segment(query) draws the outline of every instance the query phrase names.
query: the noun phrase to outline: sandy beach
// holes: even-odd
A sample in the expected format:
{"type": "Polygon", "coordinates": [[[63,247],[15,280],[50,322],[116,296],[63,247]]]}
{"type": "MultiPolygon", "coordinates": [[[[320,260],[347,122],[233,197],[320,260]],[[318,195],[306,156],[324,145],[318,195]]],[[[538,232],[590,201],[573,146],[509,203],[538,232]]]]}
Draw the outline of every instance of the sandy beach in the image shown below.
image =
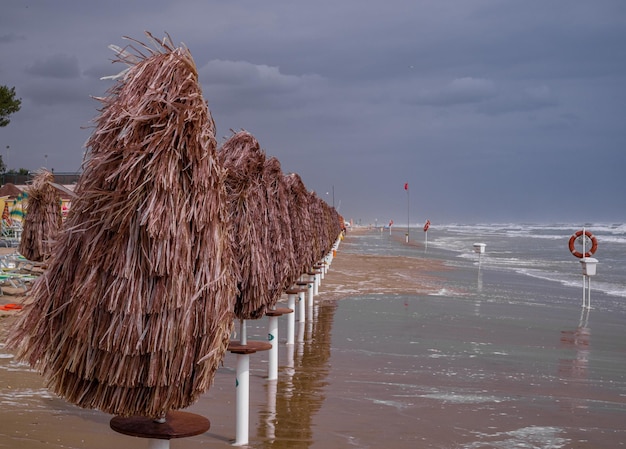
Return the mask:
{"type": "MultiPolygon", "coordinates": [[[[592,311],[603,326],[592,330],[579,309],[544,307],[539,311],[524,306],[465,299],[464,279],[472,277],[426,256],[360,255],[349,250],[359,234],[349,232],[321,285],[316,301],[315,320],[296,324],[298,340],[295,346],[279,346],[279,381],[267,382],[267,354],[251,355],[249,448],[511,448],[621,448],[626,440],[626,393],[624,386],[625,345],[615,337],[623,333],[623,318],[592,311]]],[[[10,312],[1,316],[0,401],[0,448],[79,448],[148,447],[145,441],[115,433],[108,427],[111,416],[97,411],[80,409],[47,392],[40,376],[13,360],[3,341],[16,313],[10,312]]],[[[229,448],[235,436],[235,355],[227,353],[209,392],[187,410],[209,418],[212,428],[203,435],[171,441],[171,448],[229,448]]],[[[249,323],[249,339],[267,339],[266,318],[249,323]]],[[[482,282],[520,282],[505,278],[492,279],[486,272],[482,282]]],[[[24,297],[3,295],[2,302],[20,302],[24,297]]],[[[280,340],[285,341],[285,321],[280,318],[280,340]]]]}

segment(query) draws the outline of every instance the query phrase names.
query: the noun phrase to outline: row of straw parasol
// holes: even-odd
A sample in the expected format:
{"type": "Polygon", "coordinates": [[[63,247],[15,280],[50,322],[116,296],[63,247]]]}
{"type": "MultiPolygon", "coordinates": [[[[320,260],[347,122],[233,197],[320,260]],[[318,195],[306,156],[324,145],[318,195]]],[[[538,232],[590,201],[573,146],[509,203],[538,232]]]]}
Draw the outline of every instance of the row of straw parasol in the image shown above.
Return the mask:
{"type": "MultiPolygon", "coordinates": [[[[20,252],[42,241],[50,245],[27,254],[33,257],[42,255],[49,266],[30,291],[32,302],[25,310],[9,339],[19,358],[39,370],[52,391],[79,406],[122,416],[162,417],[169,411],[187,407],[209,388],[227,348],[235,319],[259,319],[300,275],[329,252],[340,231],[341,216],[313,193],[307,191],[298,174],[283,175],[278,160],[267,157],[254,137],[246,131],[236,132],[217,150],[214,122],[200,87],[195,63],[188,48],[173,46],[168,36],[160,41],[147,32],[151,47],[134,40],[127,48],[117,49],[118,61],[129,65],[104,99],[87,146],[90,150],[66,221],[51,236],[33,225],[20,252]]],[[[57,224],[61,212],[37,202],[58,201],[47,188],[50,180],[44,174],[33,183],[30,206],[41,209],[31,216],[57,224]]]]}

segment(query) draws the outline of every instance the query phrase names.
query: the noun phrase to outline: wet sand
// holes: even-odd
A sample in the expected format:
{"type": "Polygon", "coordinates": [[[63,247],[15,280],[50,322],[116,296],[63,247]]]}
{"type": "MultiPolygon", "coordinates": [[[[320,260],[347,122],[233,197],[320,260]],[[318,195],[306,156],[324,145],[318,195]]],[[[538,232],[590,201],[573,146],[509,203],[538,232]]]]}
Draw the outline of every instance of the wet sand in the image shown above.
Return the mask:
{"type": "MultiPolygon", "coordinates": [[[[464,298],[462,281],[450,287],[450,279],[464,277],[468,273],[455,273],[438,261],[421,258],[352,255],[348,250],[353,234],[349,232],[316,296],[315,320],[296,324],[298,342],[293,347],[280,344],[279,381],[267,382],[267,353],[253,354],[250,363],[250,448],[511,448],[617,448],[626,440],[626,345],[623,341],[624,317],[592,315],[592,325],[579,309],[544,308],[538,311],[523,304],[488,303],[464,298]],[[444,287],[450,296],[437,295],[444,287]]],[[[77,408],[47,392],[39,375],[10,359],[10,348],[0,347],[0,448],[80,448],[147,447],[147,441],[118,434],[109,428],[110,415],[77,408]]],[[[171,441],[171,448],[229,448],[235,436],[235,355],[227,353],[210,390],[188,410],[209,418],[212,428],[203,435],[171,441]]],[[[249,322],[249,339],[267,339],[267,319],[249,322]]],[[[0,317],[0,343],[15,317],[0,317]]],[[[281,317],[279,330],[282,343],[286,334],[285,320],[281,317]]],[[[16,302],[20,298],[4,296],[2,302],[16,302]]]]}

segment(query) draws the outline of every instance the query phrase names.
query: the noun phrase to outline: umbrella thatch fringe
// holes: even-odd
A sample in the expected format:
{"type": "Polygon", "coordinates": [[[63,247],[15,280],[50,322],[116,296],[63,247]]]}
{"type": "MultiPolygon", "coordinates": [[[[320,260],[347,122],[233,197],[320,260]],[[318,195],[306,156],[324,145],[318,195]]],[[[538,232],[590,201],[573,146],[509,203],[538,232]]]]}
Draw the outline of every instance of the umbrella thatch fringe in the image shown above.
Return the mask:
{"type": "Polygon", "coordinates": [[[234,134],[224,142],[218,154],[223,167],[227,172],[225,183],[233,232],[231,241],[238,264],[238,278],[239,293],[236,300],[234,311],[238,319],[257,319],[263,316],[271,300],[268,287],[275,283],[272,262],[269,230],[270,213],[263,181],[263,172],[265,161],[265,154],[256,139],[246,131],[241,131],[234,134]]]}
{"type": "Polygon", "coordinates": [[[236,291],[236,267],[228,237],[230,227],[225,206],[224,173],[217,163],[215,127],[199,86],[194,61],[186,48],[175,48],[164,39],[159,50],[131,58],[127,49],[119,58],[132,64],[121,80],[110,90],[87,145],[91,151],[75,190],[77,195],[55,246],[46,273],[32,286],[33,305],[27,309],[10,339],[18,348],[18,357],[41,371],[51,390],[80,406],[100,409],[111,414],[159,416],[169,410],[183,408],[194,402],[210,385],[226,349],[231,332],[236,291]]]}
{"type": "Polygon", "coordinates": [[[54,174],[42,168],[36,173],[31,184],[27,190],[29,199],[23,226],[23,230],[18,250],[27,259],[40,262],[46,260],[50,255],[53,241],[61,225],[62,219],[60,194],[50,183],[54,181],[54,174]]]}

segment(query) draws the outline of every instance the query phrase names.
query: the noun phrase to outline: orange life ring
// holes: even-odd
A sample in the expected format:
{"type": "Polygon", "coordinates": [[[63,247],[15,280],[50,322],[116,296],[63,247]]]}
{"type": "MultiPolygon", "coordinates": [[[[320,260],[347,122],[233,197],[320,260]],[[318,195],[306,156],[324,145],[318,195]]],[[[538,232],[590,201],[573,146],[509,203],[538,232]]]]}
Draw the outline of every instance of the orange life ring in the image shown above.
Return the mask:
{"type": "Polygon", "coordinates": [[[583,235],[583,231],[579,230],[573,235],[571,237],[569,241],[569,249],[572,254],[577,258],[590,257],[596,252],[598,246],[598,242],[596,237],[589,231],[585,230],[584,235],[588,237],[592,241],[592,245],[589,251],[587,251],[584,255],[580,252],[576,250],[575,246],[575,242],[577,238],[583,235]]]}

